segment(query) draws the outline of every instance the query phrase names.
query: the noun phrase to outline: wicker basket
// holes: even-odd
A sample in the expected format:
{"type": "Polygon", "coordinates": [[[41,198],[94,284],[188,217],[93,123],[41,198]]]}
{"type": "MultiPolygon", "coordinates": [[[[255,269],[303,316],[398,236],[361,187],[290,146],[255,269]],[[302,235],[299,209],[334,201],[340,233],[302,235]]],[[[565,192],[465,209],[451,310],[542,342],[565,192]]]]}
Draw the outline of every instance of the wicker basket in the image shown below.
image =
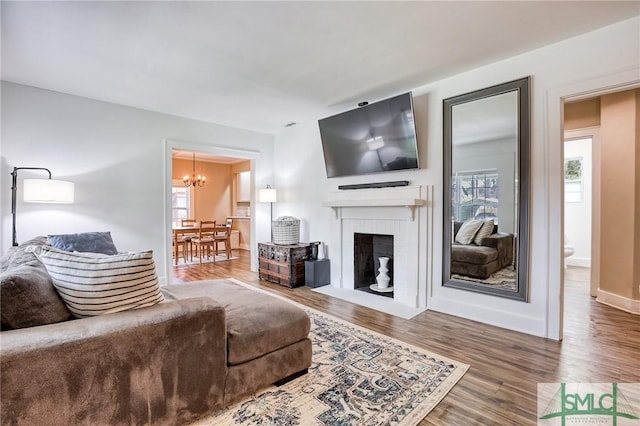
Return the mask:
{"type": "Polygon", "coordinates": [[[272,222],[273,242],[275,244],[289,245],[292,244],[298,244],[300,237],[300,220],[291,216],[280,216],[272,222]]]}

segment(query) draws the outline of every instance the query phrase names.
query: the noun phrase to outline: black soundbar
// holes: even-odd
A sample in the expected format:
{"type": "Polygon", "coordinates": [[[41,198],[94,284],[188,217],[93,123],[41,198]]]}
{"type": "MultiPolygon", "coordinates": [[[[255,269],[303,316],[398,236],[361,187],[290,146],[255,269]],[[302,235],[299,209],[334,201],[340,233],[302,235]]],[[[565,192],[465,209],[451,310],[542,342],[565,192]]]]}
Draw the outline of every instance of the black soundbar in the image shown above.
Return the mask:
{"type": "Polygon", "coordinates": [[[371,188],[383,188],[403,186],[408,186],[410,181],[391,181],[389,182],[384,182],[368,183],[358,184],[342,185],[338,186],[339,191],[340,190],[366,189],[371,188]]]}

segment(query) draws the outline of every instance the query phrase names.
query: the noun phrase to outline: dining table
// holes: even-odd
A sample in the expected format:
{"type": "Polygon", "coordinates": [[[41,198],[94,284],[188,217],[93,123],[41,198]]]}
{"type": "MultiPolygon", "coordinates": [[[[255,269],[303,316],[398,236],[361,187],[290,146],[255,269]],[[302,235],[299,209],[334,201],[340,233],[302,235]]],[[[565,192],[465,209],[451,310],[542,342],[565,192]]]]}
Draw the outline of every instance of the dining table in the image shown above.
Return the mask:
{"type": "MultiPolygon", "coordinates": [[[[177,265],[179,256],[179,244],[180,238],[189,235],[193,236],[194,238],[199,236],[200,230],[200,224],[196,224],[192,226],[185,226],[175,225],[172,227],[174,252],[174,264],[177,265]]],[[[205,231],[215,234],[223,234],[226,238],[220,242],[225,242],[225,250],[230,242],[229,238],[231,230],[228,225],[219,225],[214,227],[207,227],[205,231]]],[[[186,264],[186,255],[184,255],[185,261],[186,264]]]]}

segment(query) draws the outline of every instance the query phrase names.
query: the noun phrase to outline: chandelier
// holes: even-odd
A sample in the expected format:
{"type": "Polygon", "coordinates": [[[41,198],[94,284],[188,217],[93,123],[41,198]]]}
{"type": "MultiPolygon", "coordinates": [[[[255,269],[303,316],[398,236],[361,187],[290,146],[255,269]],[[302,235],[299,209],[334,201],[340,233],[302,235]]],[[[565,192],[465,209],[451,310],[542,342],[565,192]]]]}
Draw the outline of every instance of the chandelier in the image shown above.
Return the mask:
{"type": "Polygon", "coordinates": [[[192,186],[196,186],[201,187],[205,185],[206,177],[203,175],[196,175],[195,170],[195,152],[193,152],[193,165],[192,174],[190,177],[188,174],[183,177],[183,182],[186,187],[192,186]]]}

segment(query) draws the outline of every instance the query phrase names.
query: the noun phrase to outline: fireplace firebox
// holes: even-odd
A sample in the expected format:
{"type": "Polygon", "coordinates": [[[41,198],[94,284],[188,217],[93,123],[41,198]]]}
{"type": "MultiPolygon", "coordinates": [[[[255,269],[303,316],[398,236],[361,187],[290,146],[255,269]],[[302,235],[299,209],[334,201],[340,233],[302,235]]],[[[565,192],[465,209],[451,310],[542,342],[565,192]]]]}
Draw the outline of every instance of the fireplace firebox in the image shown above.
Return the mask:
{"type": "Polygon", "coordinates": [[[389,297],[393,297],[393,290],[377,291],[372,290],[371,286],[376,283],[376,276],[380,267],[379,260],[380,257],[387,257],[390,259],[387,267],[389,270],[387,273],[391,279],[389,286],[393,286],[393,235],[354,233],[354,289],[364,291],[389,297]]]}

